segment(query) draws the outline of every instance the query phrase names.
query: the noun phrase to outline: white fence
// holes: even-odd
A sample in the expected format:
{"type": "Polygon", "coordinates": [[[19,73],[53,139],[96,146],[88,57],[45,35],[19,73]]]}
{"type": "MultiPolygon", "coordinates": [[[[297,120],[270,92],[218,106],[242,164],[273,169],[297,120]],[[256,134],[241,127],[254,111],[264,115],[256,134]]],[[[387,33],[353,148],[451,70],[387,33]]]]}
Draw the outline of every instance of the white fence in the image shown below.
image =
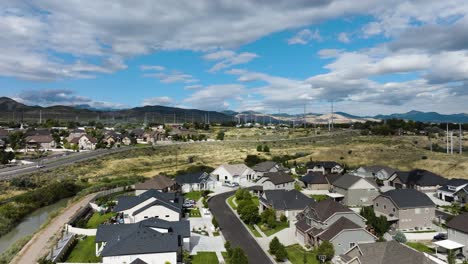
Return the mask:
{"type": "Polygon", "coordinates": [[[96,236],[97,230],[98,229],[89,229],[73,227],[71,225],[67,224],[68,225],[65,225],[66,230],[70,233],[76,234],[78,235],[95,236],[96,236]]]}

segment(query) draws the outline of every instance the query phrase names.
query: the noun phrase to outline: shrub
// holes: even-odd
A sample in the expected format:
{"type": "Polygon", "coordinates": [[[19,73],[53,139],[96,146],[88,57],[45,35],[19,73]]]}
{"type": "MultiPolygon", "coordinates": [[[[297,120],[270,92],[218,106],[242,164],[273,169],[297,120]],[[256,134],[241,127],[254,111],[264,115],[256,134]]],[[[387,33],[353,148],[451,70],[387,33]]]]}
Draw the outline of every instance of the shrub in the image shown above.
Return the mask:
{"type": "Polygon", "coordinates": [[[317,256],[321,256],[322,255],[326,256],[326,260],[331,260],[333,257],[335,253],[334,249],[333,244],[328,241],[323,241],[319,246],[317,250],[317,256]]]}
{"type": "Polygon", "coordinates": [[[258,145],[256,149],[257,149],[258,152],[262,152],[263,150],[262,145],[258,145]]]}
{"type": "Polygon", "coordinates": [[[270,149],[266,144],[263,148],[263,152],[270,152],[270,149]]]}
{"type": "Polygon", "coordinates": [[[280,243],[278,238],[275,236],[272,240],[269,245],[269,250],[271,254],[275,255],[277,251],[280,247],[281,243],[280,243]]]}
{"type": "Polygon", "coordinates": [[[404,233],[400,231],[396,231],[398,232],[394,235],[394,240],[400,243],[406,243],[407,241],[406,237],[404,233]]]}
{"type": "Polygon", "coordinates": [[[229,263],[232,264],[248,264],[248,259],[246,255],[242,249],[238,247],[237,247],[232,250],[231,258],[230,256],[229,261],[229,263]]]}
{"type": "Polygon", "coordinates": [[[280,219],[281,222],[287,222],[287,217],[283,214],[281,214],[280,219]]]}

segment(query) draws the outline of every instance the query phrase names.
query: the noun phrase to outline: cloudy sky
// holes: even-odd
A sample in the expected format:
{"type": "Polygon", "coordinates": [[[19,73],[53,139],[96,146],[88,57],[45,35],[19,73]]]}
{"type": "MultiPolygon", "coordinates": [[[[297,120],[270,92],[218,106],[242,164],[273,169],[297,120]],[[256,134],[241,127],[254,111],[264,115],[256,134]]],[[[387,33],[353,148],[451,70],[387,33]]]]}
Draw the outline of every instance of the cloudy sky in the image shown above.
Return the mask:
{"type": "Polygon", "coordinates": [[[327,112],[333,100],[337,110],[360,115],[382,114],[416,110],[446,113],[468,112],[468,0],[416,0],[412,1],[344,0],[200,0],[194,1],[154,0],[122,1],[112,0],[1,0],[0,5],[0,93],[29,104],[47,105],[62,104],[70,105],[87,104],[96,107],[129,107],[147,105],[163,105],[214,110],[255,110],[269,113],[284,112],[302,112],[305,104],[308,112],[327,112]]]}

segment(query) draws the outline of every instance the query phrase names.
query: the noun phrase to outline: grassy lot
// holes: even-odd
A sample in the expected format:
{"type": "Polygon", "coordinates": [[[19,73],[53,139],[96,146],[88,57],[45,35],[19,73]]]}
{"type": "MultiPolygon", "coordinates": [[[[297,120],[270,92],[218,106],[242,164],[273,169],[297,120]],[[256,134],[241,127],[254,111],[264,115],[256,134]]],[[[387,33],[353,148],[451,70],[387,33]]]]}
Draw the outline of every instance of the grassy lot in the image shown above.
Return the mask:
{"type": "Polygon", "coordinates": [[[102,214],[98,212],[94,212],[94,213],[92,216],[88,221],[86,225],[86,228],[91,229],[96,228],[101,224],[102,224],[108,220],[112,217],[116,215],[117,214],[112,212],[108,213],[102,214]]]}
{"type": "Polygon", "coordinates": [[[261,228],[265,235],[270,236],[284,229],[289,227],[289,222],[277,222],[277,224],[275,228],[273,229],[267,228],[263,229],[263,227],[261,228]]]}
{"type": "Polygon", "coordinates": [[[328,199],[329,197],[326,195],[311,195],[309,196],[317,201],[317,202],[328,199]]]}
{"type": "Polygon", "coordinates": [[[428,253],[434,253],[434,249],[433,249],[422,243],[416,242],[408,242],[405,244],[412,248],[421,252],[428,253]]]}
{"type": "Polygon", "coordinates": [[[247,226],[252,233],[253,233],[255,237],[262,237],[262,235],[256,230],[254,226],[250,225],[247,225],[247,226]]]}
{"type": "Polygon", "coordinates": [[[289,246],[286,247],[286,251],[288,252],[288,257],[289,261],[293,264],[303,264],[304,256],[305,253],[307,260],[307,264],[319,264],[319,262],[317,259],[316,253],[313,251],[307,251],[303,249],[300,245],[296,244],[289,246]]]}
{"type": "Polygon", "coordinates": [[[227,199],[228,204],[232,207],[230,208],[233,208],[235,211],[237,208],[237,207],[235,203],[234,202],[235,197],[234,195],[230,197],[227,199]]]}
{"type": "Polygon", "coordinates": [[[252,200],[257,207],[259,206],[259,198],[257,197],[252,197],[252,200]]]}
{"type": "Polygon", "coordinates": [[[99,257],[95,256],[95,236],[91,236],[79,241],[78,242],[72,250],[65,262],[76,263],[93,263],[100,262],[102,261],[101,257],[99,257]]]}
{"type": "Polygon", "coordinates": [[[201,198],[202,194],[201,191],[191,191],[193,192],[186,193],[184,194],[184,198],[187,199],[191,199],[197,201],[201,198]]]}
{"type": "Polygon", "coordinates": [[[219,262],[215,252],[198,252],[197,255],[192,256],[192,263],[195,264],[218,264],[219,262]]]}
{"type": "Polygon", "coordinates": [[[189,216],[192,217],[201,217],[201,214],[199,209],[197,208],[192,208],[194,209],[190,209],[189,212],[189,216]]]}

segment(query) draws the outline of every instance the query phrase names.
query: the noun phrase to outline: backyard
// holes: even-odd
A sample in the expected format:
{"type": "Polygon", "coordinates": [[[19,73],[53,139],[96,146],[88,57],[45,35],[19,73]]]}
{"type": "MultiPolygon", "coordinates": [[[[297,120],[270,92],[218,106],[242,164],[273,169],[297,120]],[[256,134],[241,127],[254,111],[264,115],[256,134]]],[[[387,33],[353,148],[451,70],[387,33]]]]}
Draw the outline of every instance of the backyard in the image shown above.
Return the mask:
{"type": "Polygon", "coordinates": [[[67,258],[65,262],[74,263],[93,263],[100,262],[102,261],[101,257],[97,257],[95,254],[96,250],[95,245],[95,237],[93,236],[89,236],[79,240],[70,253],[67,258]]]}
{"type": "Polygon", "coordinates": [[[215,252],[198,252],[197,255],[192,256],[192,264],[218,264],[219,262],[215,252]]]}
{"type": "Polygon", "coordinates": [[[407,242],[406,245],[416,250],[421,252],[426,253],[432,254],[435,253],[434,249],[429,247],[426,245],[422,243],[418,242],[407,242]]]}
{"type": "Polygon", "coordinates": [[[104,223],[117,214],[112,212],[108,213],[105,213],[103,214],[99,212],[94,212],[94,213],[88,221],[85,227],[86,228],[90,229],[94,229],[98,227],[99,225],[104,223]]]}
{"type": "Polygon", "coordinates": [[[307,251],[299,245],[295,244],[293,245],[285,247],[288,254],[288,257],[289,261],[293,264],[301,264],[305,263],[304,260],[304,256],[305,254],[307,260],[306,264],[319,264],[319,262],[317,259],[316,253],[313,251],[307,251]]]}

